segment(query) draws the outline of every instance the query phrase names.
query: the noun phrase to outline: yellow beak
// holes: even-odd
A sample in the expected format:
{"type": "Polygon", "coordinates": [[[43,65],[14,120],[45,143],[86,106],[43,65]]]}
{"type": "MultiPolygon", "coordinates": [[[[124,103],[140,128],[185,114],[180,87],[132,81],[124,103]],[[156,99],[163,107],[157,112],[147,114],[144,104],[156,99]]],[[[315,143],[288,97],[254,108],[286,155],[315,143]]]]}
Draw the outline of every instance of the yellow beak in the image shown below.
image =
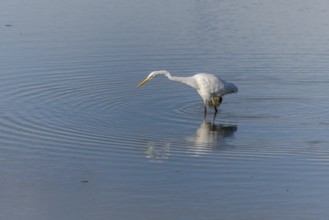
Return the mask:
{"type": "Polygon", "coordinates": [[[151,78],[148,78],[144,79],[141,83],[136,86],[136,88],[138,88],[147,83],[151,78]]]}

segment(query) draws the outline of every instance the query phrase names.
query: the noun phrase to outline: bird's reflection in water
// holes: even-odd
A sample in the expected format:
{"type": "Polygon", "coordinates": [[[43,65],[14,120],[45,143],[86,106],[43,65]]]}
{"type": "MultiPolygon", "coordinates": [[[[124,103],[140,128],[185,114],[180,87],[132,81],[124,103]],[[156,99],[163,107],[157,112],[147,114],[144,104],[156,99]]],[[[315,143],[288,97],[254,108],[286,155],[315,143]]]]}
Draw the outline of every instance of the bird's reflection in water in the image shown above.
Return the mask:
{"type": "Polygon", "coordinates": [[[194,144],[188,149],[196,155],[200,155],[217,149],[219,150],[223,150],[227,148],[232,148],[233,146],[226,143],[226,139],[233,138],[234,134],[237,130],[237,125],[227,124],[216,124],[213,122],[208,122],[204,119],[201,125],[196,131],[194,136],[187,139],[194,144]]]}
{"type": "Polygon", "coordinates": [[[170,148],[171,144],[170,142],[163,142],[149,141],[143,150],[145,157],[149,159],[150,161],[155,162],[162,162],[169,159],[170,157],[171,151],[170,153],[171,146],[170,148]]]}
{"type": "Polygon", "coordinates": [[[234,137],[234,134],[237,130],[237,125],[225,124],[217,124],[204,120],[200,126],[196,131],[195,134],[186,138],[179,138],[180,140],[162,141],[148,141],[144,146],[140,148],[146,158],[153,162],[163,162],[167,160],[172,156],[176,154],[180,154],[184,152],[188,155],[199,156],[211,153],[215,150],[224,150],[233,148],[233,146],[227,143],[226,139],[230,139],[234,137]],[[182,139],[186,141],[181,142],[182,139]]]}

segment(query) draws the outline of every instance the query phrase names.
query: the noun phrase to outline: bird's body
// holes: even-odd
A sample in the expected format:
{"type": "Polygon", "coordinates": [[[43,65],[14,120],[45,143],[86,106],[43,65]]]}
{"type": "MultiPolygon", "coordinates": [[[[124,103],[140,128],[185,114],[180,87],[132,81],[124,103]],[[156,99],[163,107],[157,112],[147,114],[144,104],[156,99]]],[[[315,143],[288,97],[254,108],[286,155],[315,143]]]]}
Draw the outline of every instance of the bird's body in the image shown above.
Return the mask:
{"type": "Polygon", "coordinates": [[[186,84],[196,89],[199,94],[202,98],[204,102],[204,111],[206,114],[206,107],[207,103],[215,108],[215,112],[217,112],[217,107],[221,104],[222,98],[224,95],[238,92],[238,88],[231,82],[227,82],[215,75],[206,73],[198,73],[192,76],[184,77],[172,76],[168,71],[162,70],[160,71],[155,71],[150,73],[147,78],[138,85],[137,88],[143,85],[150,80],[155,77],[163,75],[167,77],[168,79],[186,84]]]}
{"type": "Polygon", "coordinates": [[[204,73],[198,73],[193,76],[193,78],[196,82],[197,86],[197,91],[201,97],[205,100],[210,101],[214,98],[217,97],[221,97],[227,94],[237,92],[237,88],[234,84],[230,83],[227,82],[212,74],[204,73]]]}

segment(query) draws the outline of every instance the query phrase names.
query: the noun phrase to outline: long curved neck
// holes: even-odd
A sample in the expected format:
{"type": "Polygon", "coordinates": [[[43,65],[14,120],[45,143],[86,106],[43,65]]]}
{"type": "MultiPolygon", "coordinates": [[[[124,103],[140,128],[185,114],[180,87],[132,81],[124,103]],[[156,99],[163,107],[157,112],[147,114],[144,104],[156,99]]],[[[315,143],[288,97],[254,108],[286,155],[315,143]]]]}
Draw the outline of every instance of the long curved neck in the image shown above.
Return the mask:
{"type": "Polygon", "coordinates": [[[159,71],[159,75],[163,75],[167,77],[170,80],[175,81],[186,84],[194,88],[197,88],[197,85],[195,79],[192,77],[181,77],[173,76],[167,71],[159,71]]]}

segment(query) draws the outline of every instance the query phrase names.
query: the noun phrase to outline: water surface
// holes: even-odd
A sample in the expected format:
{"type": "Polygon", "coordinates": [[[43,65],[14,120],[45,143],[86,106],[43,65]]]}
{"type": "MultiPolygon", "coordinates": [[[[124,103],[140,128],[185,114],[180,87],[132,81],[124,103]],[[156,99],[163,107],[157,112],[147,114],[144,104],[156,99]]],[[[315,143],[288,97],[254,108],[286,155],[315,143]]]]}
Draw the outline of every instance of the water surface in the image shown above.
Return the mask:
{"type": "Polygon", "coordinates": [[[0,215],[1,219],[259,219],[325,219],[329,218],[328,203],[329,139],[327,133],[329,125],[328,108],[329,58],[328,3],[324,1],[301,2],[297,1],[189,1],[159,1],[139,0],[126,2],[118,1],[91,0],[60,2],[35,0],[27,4],[15,0],[1,3],[0,44],[0,163],[0,215]],[[211,72],[239,86],[239,94],[225,96],[215,121],[212,122],[213,110],[209,111],[204,122],[202,100],[192,88],[159,77],[139,89],[134,88],[150,71],[164,69],[180,76],[189,75],[199,72],[211,72]]]}

